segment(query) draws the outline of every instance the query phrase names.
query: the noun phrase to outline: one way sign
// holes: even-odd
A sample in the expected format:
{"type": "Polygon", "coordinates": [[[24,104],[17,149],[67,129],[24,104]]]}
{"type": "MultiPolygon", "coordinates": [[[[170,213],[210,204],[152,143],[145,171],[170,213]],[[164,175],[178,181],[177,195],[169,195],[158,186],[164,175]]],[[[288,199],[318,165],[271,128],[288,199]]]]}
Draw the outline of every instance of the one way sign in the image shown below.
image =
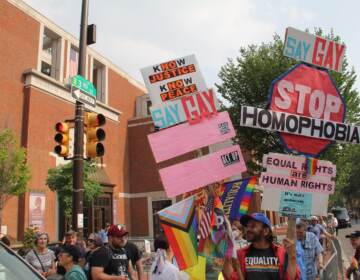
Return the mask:
{"type": "Polygon", "coordinates": [[[72,96],[77,100],[81,102],[85,103],[91,106],[96,107],[96,90],[90,81],[86,80],[86,79],[79,75],[76,76],[72,78],[71,87],[72,96]]]}

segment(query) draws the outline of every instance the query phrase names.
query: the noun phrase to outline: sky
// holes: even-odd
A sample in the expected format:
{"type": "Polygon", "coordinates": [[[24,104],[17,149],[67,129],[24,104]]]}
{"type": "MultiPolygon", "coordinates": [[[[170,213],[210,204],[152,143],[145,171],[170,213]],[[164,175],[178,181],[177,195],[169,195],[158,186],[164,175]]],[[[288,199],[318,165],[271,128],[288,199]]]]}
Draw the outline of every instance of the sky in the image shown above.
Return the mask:
{"type": "MultiPolygon", "coordinates": [[[[195,54],[208,87],[214,87],[215,83],[221,83],[218,74],[222,66],[226,64],[228,58],[235,58],[239,53],[240,47],[271,41],[275,33],[284,38],[286,26],[290,26],[302,30],[308,27],[311,31],[316,27],[321,27],[327,34],[332,28],[335,34],[340,36],[347,47],[346,53],[350,65],[355,68],[356,73],[360,73],[360,33],[357,29],[356,17],[359,18],[360,1],[356,0],[339,1],[329,0],[217,0],[183,0],[179,1],[161,0],[90,0],[89,23],[97,24],[97,43],[91,47],[115,63],[118,67],[143,84],[140,68],[190,54],[195,54]]],[[[78,37],[80,24],[81,0],[25,0],[25,2],[53,21],[65,30],[78,37]]],[[[360,89],[360,76],[355,88],[360,89]]]]}

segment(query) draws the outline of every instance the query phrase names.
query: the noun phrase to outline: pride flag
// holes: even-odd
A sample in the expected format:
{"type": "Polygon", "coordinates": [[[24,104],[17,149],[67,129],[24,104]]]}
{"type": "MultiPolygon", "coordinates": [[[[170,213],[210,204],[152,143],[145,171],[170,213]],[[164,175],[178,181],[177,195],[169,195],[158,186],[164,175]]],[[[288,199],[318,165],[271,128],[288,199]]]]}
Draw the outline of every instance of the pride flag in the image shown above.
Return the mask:
{"type": "Polygon", "coordinates": [[[247,213],[252,196],[257,180],[256,176],[240,180],[224,183],[224,191],[221,197],[221,201],[222,201],[225,214],[229,217],[230,221],[237,220],[247,213]]]}
{"type": "Polygon", "coordinates": [[[306,157],[306,162],[305,167],[307,175],[307,177],[309,177],[315,175],[317,168],[318,160],[314,158],[308,157],[306,157]]]}
{"type": "Polygon", "coordinates": [[[195,197],[192,196],[158,212],[158,213],[163,230],[173,251],[180,270],[183,270],[191,267],[197,264],[198,260],[197,251],[197,238],[198,224],[195,213],[195,197]]]}

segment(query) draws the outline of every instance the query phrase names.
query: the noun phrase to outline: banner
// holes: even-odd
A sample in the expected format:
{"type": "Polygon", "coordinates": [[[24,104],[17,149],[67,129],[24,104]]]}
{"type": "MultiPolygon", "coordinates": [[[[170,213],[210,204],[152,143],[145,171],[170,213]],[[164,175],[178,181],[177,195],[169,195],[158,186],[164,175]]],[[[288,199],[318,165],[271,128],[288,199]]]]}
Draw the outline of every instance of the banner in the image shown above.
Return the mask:
{"type": "Polygon", "coordinates": [[[313,35],[307,32],[304,32],[291,27],[286,28],[286,33],[283,54],[288,57],[301,61],[302,61],[318,66],[330,69],[338,72],[342,72],[342,65],[346,48],[345,45],[322,37],[313,35]]]}
{"type": "Polygon", "coordinates": [[[192,125],[186,123],[157,132],[148,135],[149,142],[156,162],[160,162],[212,144],[224,141],[235,136],[235,132],[231,121],[227,112],[220,112],[217,116],[203,120],[200,124],[192,125]]]}
{"type": "Polygon", "coordinates": [[[317,138],[334,141],[341,143],[347,143],[360,144],[360,127],[337,122],[330,121],[322,119],[317,119],[309,117],[263,109],[249,106],[241,106],[240,113],[240,126],[259,128],[261,129],[299,135],[308,137],[317,138]]]}
{"type": "MultiPolygon", "coordinates": [[[[327,210],[329,195],[324,194],[320,193],[308,193],[292,192],[292,201],[284,201],[285,195],[284,193],[291,193],[280,189],[264,187],[263,198],[262,197],[261,209],[266,210],[279,212],[281,213],[284,207],[289,207],[289,209],[285,209],[283,214],[287,215],[291,214],[298,217],[304,217],[309,214],[309,212],[313,215],[327,216],[327,210]],[[311,197],[311,207],[308,206],[310,201],[309,194],[311,197]],[[295,202],[297,205],[293,206],[295,202]],[[303,212],[305,209],[305,213],[303,212]],[[282,205],[282,207],[279,206],[282,205]]],[[[286,196],[289,197],[289,195],[286,196]]]]}
{"type": "Polygon", "coordinates": [[[196,59],[194,55],[184,56],[173,60],[143,68],[141,71],[147,90],[153,105],[158,105],[168,101],[174,100],[183,96],[186,95],[198,92],[206,91],[207,88],[196,59]]]}
{"type": "Polygon", "coordinates": [[[256,176],[249,178],[241,180],[229,182],[224,183],[224,192],[221,197],[221,200],[223,204],[224,211],[226,215],[230,221],[236,220],[240,220],[241,216],[246,214],[251,201],[252,196],[257,180],[256,176]]]}
{"type": "Polygon", "coordinates": [[[217,152],[198,158],[170,166],[160,170],[160,176],[165,190],[168,197],[173,197],[194,190],[212,183],[218,182],[224,179],[241,173],[246,171],[246,167],[239,145],[233,145],[235,146],[228,147],[217,152]]]}
{"type": "Polygon", "coordinates": [[[166,208],[158,212],[159,218],[165,234],[170,245],[174,253],[175,258],[180,270],[183,270],[192,267],[198,263],[197,248],[197,235],[198,225],[195,213],[195,198],[192,196],[166,208]]]}
{"type": "Polygon", "coordinates": [[[40,231],[45,229],[45,204],[46,198],[45,193],[37,192],[30,192],[29,197],[29,226],[33,228],[37,227],[40,231]]]}

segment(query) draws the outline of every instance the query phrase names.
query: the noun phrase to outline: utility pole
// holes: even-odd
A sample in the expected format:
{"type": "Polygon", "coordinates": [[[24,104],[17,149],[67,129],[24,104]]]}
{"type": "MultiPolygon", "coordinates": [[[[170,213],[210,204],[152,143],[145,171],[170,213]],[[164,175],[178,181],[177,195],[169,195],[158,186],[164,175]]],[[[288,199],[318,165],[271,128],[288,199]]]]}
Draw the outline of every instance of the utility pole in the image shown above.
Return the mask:
{"type": "MultiPolygon", "coordinates": [[[[84,185],[84,119],[83,115],[84,109],[84,104],[76,100],[75,111],[75,120],[74,143],[73,170],[73,199],[72,222],[72,226],[73,230],[78,231],[81,236],[83,232],[83,207],[84,185]]],[[[86,77],[87,34],[88,20],[88,14],[89,0],[82,0],[82,8],[81,17],[80,34],[79,51],[78,74],[84,77],[86,77]]]]}

